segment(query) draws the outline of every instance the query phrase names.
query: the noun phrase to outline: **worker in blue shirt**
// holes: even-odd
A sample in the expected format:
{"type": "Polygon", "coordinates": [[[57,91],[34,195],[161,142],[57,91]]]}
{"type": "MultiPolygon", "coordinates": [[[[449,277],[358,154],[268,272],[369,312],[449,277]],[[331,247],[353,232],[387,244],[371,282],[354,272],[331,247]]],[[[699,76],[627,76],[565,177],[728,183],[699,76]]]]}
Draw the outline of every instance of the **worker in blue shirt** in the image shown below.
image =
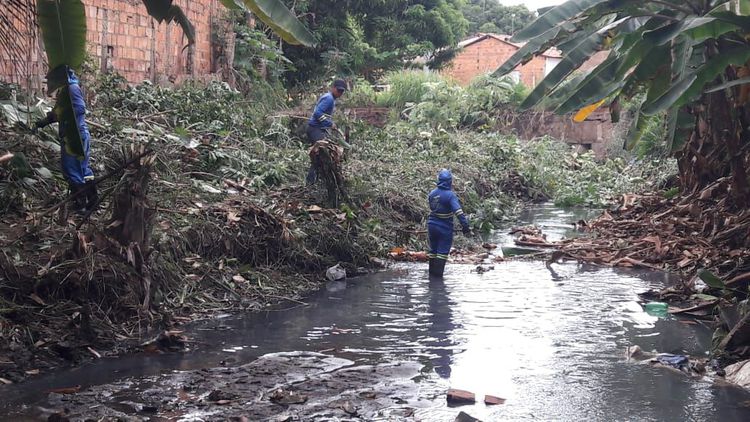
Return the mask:
{"type": "Polygon", "coordinates": [[[36,121],[35,130],[56,122],[60,123],[58,130],[61,147],[61,164],[63,173],[69,185],[69,193],[74,196],[72,203],[74,211],[80,214],[85,214],[98,204],[98,196],[93,172],[89,165],[90,153],[90,132],[85,121],[86,107],[78,79],[73,70],[67,67],[64,69],[67,79],[65,85],[59,89],[57,103],[54,109],[47,114],[46,118],[36,121]],[[58,105],[64,96],[66,89],[69,96],[76,122],[76,127],[69,128],[58,114],[60,110],[58,105]],[[84,157],[78,157],[70,154],[66,149],[67,135],[74,130],[78,130],[83,146],[84,157]]]}
{"type": "Polygon", "coordinates": [[[430,248],[428,255],[429,259],[429,272],[430,276],[442,277],[447,260],[453,243],[454,223],[454,217],[458,218],[462,226],[463,235],[470,235],[471,231],[468,219],[462,209],[458,198],[452,190],[452,175],[450,170],[442,169],[438,175],[437,187],[427,196],[430,208],[430,214],[428,220],[428,237],[430,248]]]}
{"type": "MultiPolygon", "coordinates": [[[[306,134],[311,147],[315,142],[326,139],[329,135],[328,130],[337,128],[332,119],[332,117],[335,107],[335,101],[344,94],[347,88],[345,81],[339,79],[334,81],[329,92],[320,97],[308,122],[306,134]]],[[[306,179],[307,185],[314,184],[317,179],[314,168],[311,166],[306,179]]]]}

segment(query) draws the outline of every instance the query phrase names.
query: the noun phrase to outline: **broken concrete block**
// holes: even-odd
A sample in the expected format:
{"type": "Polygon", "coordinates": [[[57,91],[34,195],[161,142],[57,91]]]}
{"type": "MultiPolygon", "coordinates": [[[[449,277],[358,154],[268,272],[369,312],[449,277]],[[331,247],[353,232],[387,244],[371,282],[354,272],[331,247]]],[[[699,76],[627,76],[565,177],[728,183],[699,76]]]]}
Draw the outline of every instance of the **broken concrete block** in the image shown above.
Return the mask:
{"type": "Polygon", "coordinates": [[[475,394],[464,390],[454,389],[449,389],[447,395],[447,400],[449,404],[471,404],[475,403],[475,394]]]}
{"type": "Polygon", "coordinates": [[[484,403],[487,405],[500,405],[505,403],[505,399],[498,397],[489,395],[485,395],[484,398],[484,403]]]}
{"type": "Polygon", "coordinates": [[[455,422],[482,422],[478,419],[473,417],[463,411],[459,413],[459,414],[454,421],[455,422]]]}

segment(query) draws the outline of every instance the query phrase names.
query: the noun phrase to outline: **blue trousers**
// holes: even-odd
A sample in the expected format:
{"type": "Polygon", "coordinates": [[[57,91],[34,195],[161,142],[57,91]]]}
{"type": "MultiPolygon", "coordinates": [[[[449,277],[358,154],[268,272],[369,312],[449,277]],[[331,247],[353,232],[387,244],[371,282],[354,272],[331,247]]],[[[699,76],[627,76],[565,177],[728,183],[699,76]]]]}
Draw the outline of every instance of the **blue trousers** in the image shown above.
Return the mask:
{"type": "Polygon", "coordinates": [[[428,238],[430,246],[428,257],[447,260],[453,243],[453,222],[451,217],[451,220],[443,222],[430,220],[428,223],[428,238]]]}
{"type": "Polygon", "coordinates": [[[64,143],[61,143],[61,167],[64,174],[69,183],[75,185],[82,185],[94,179],[94,175],[89,165],[90,149],[90,135],[87,132],[82,138],[84,150],[84,155],[83,159],[68,154],[65,149],[64,143]]]}

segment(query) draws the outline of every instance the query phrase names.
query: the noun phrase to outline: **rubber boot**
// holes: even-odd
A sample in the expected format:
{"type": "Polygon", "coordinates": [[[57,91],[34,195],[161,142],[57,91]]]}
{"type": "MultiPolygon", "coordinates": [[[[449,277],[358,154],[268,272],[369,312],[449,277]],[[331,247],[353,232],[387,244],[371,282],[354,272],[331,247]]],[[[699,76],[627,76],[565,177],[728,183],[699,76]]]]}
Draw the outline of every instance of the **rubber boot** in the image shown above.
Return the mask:
{"type": "Polygon", "coordinates": [[[443,277],[445,266],[447,260],[443,259],[435,258],[430,258],[429,263],[429,275],[435,277],[443,277]]]}
{"type": "Polygon", "coordinates": [[[98,196],[98,192],[96,184],[92,181],[87,181],[85,185],[85,207],[87,213],[94,212],[98,206],[99,197],[98,196]]]}
{"type": "Polygon", "coordinates": [[[69,183],[69,194],[72,198],[69,202],[68,206],[69,210],[77,214],[81,215],[85,214],[86,210],[86,191],[85,193],[86,185],[81,185],[69,183]]]}

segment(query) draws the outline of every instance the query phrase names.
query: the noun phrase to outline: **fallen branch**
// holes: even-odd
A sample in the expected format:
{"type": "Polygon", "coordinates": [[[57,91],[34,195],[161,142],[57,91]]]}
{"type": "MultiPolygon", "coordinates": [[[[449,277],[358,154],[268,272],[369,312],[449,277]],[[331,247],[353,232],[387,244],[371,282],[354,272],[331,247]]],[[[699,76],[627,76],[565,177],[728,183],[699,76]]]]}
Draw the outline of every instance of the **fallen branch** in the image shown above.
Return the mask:
{"type": "Polygon", "coordinates": [[[8,153],[2,156],[0,156],[0,163],[4,163],[10,161],[14,156],[14,154],[9,152],[8,153]]]}

